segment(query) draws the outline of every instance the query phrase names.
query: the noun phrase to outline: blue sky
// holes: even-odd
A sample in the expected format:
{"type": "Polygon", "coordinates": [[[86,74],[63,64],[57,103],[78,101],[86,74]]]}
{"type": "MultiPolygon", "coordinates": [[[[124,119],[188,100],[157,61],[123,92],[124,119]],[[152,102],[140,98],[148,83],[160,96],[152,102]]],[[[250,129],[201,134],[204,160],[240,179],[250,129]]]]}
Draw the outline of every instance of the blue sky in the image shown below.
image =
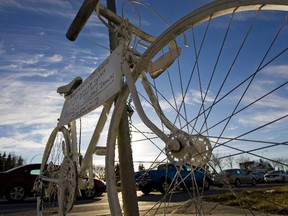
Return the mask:
{"type": "MultiPolygon", "coordinates": [[[[22,156],[28,164],[35,155],[42,154],[46,141],[51,130],[55,126],[63,101],[62,97],[56,93],[56,89],[78,75],[85,77],[107,56],[108,51],[104,50],[100,50],[89,43],[87,38],[93,38],[95,34],[79,41],[75,43],[70,42],[65,38],[65,33],[76,13],[82,1],[20,1],[0,1],[1,32],[0,39],[0,68],[1,80],[0,82],[2,103],[1,101],[0,150],[22,156]]],[[[95,27],[101,32],[96,35],[100,43],[108,38],[105,33],[101,33],[102,27],[97,28],[98,23],[94,21],[88,24],[87,35],[90,29],[95,27]]],[[[36,156],[32,162],[36,162],[40,160],[41,156],[36,156]]]]}
{"type": "MultiPolygon", "coordinates": [[[[49,133],[55,124],[60,107],[63,101],[56,93],[57,87],[73,77],[81,71],[89,71],[98,64],[98,60],[101,56],[95,57],[89,49],[80,49],[77,45],[69,44],[65,37],[65,32],[76,11],[76,7],[80,4],[76,2],[56,1],[1,1],[0,6],[1,27],[0,46],[1,63],[0,67],[1,79],[1,96],[2,100],[1,105],[1,151],[13,153],[20,155],[29,163],[34,156],[42,153],[49,133]],[[85,56],[85,58],[78,58],[78,56],[85,56]]],[[[42,157],[37,157],[38,161],[42,157]]]]}
{"type": "MultiPolygon", "coordinates": [[[[94,16],[90,19],[83,31],[75,42],[68,41],[64,35],[83,1],[77,0],[1,0],[0,5],[0,76],[1,99],[0,114],[0,151],[20,155],[25,159],[26,163],[39,162],[50,132],[57,124],[63,102],[63,98],[56,93],[56,89],[60,86],[67,83],[76,76],[87,77],[109,54],[109,50],[98,46],[97,43],[108,48],[108,38],[107,29],[94,16]]],[[[188,12],[208,2],[208,0],[190,1],[185,0],[177,1],[177,8],[174,1],[170,0],[144,1],[161,14],[167,23],[171,24],[188,12]]],[[[167,27],[152,13],[146,11],[141,18],[142,28],[157,35],[167,27]]],[[[87,143],[89,136],[97,120],[99,109],[86,118],[87,123],[83,127],[83,144],[87,143]]],[[[128,4],[124,4],[124,16],[129,17],[131,22],[139,23],[137,15],[128,4]]],[[[122,13],[121,8],[123,1],[117,1],[118,14],[122,13]]],[[[241,119],[243,123],[249,125],[249,115],[241,119]]],[[[286,71],[285,65],[281,63],[279,71],[286,71]]],[[[197,95],[193,99],[197,101],[197,95]]],[[[277,101],[283,100],[284,96],[277,101]]],[[[142,150],[138,149],[140,155],[142,150]]],[[[257,119],[257,115],[252,117],[257,119]]]]}
{"type": "MultiPolygon", "coordinates": [[[[107,56],[109,51],[94,44],[97,43],[108,48],[108,38],[107,31],[94,16],[88,23],[76,42],[69,42],[64,35],[83,1],[77,0],[62,1],[54,0],[5,0],[0,2],[0,26],[1,30],[0,39],[0,72],[1,76],[0,83],[1,90],[0,127],[0,151],[21,155],[29,164],[32,158],[34,163],[40,161],[42,152],[49,134],[54,126],[59,115],[63,101],[62,97],[56,93],[56,89],[60,86],[67,83],[76,76],[87,77],[107,56]]],[[[182,14],[168,6],[165,19],[171,23],[182,14]],[[169,16],[172,10],[175,16],[169,16]]],[[[142,19],[147,28],[151,28],[151,24],[142,19]]],[[[197,6],[189,3],[189,8],[197,6]]],[[[156,32],[161,30],[152,26],[156,32]]],[[[168,2],[171,6],[173,1],[168,1],[168,2]]],[[[207,1],[200,1],[201,5],[207,1]]],[[[166,26],[161,23],[162,29],[166,26]]]]}

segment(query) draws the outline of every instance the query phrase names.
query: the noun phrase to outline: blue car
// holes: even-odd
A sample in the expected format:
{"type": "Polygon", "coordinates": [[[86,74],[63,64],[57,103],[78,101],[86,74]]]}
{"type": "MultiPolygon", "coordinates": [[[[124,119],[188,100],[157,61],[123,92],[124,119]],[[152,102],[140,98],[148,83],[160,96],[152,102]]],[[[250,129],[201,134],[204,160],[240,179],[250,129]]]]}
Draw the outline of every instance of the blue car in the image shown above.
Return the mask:
{"type": "Polygon", "coordinates": [[[145,194],[149,194],[153,190],[159,191],[164,194],[176,188],[180,188],[186,191],[196,187],[201,188],[204,190],[208,190],[210,186],[211,181],[209,177],[203,172],[198,170],[192,169],[190,166],[186,165],[179,167],[175,165],[170,163],[171,164],[162,164],[157,167],[157,170],[140,171],[135,173],[136,184],[141,191],[145,194]]]}

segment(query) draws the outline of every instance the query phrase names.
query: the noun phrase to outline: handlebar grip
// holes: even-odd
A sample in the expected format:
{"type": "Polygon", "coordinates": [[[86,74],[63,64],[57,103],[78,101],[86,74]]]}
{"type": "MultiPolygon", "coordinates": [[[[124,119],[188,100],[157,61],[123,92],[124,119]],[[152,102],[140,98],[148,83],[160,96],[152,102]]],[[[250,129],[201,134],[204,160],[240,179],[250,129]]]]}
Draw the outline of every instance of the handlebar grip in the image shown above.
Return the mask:
{"type": "Polygon", "coordinates": [[[77,37],[81,31],[87,21],[93,12],[99,1],[100,0],[84,0],[84,1],[77,14],[70,26],[66,34],[66,36],[69,40],[73,41],[76,40],[77,37]]]}

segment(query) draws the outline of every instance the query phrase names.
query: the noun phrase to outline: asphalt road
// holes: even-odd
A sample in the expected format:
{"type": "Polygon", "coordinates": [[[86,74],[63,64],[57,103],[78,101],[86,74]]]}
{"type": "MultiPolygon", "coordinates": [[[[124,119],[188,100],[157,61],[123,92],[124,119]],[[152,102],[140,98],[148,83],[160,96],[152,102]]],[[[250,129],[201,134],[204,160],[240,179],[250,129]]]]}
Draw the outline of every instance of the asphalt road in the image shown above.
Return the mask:
{"type": "MultiPolygon", "coordinates": [[[[95,216],[106,215],[110,215],[107,194],[102,195],[91,200],[77,200],[72,210],[68,215],[71,216],[79,216],[83,215],[87,216],[91,215],[95,216]]],[[[7,202],[5,199],[0,199],[0,216],[4,216],[8,215],[13,216],[36,216],[36,198],[28,198],[21,203],[16,204],[7,202]]],[[[142,192],[138,192],[138,196],[139,204],[140,211],[147,209],[152,206],[164,196],[158,192],[153,192],[148,195],[143,195],[142,192]]],[[[185,201],[189,199],[189,194],[180,191],[174,193],[170,201],[170,205],[181,205],[185,201]]],[[[227,191],[227,188],[220,188],[211,186],[210,190],[204,192],[204,196],[206,196],[223,193],[227,191]]],[[[260,188],[269,188],[273,185],[269,184],[260,184],[255,187],[260,188]]],[[[235,188],[234,186],[233,190],[248,190],[252,187],[247,187],[243,186],[245,187],[235,188]]],[[[273,186],[277,186],[274,183],[273,186]]]]}

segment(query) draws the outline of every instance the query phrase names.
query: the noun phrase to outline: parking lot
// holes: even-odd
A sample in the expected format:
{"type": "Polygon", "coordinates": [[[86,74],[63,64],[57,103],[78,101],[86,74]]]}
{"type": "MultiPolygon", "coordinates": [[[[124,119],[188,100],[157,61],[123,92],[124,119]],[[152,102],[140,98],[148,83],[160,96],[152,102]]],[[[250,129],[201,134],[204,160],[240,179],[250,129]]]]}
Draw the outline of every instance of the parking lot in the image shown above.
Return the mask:
{"type": "MultiPolygon", "coordinates": [[[[68,215],[72,216],[85,215],[110,215],[108,200],[106,193],[103,195],[90,200],[86,199],[81,199],[77,200],[72,210],[68,215]]],[[[4,199],[0,199],[0,215],[27,216],[32,216],[36,215],[36,198],[28,198],[21,203],[10,203],[4,199]]],[[[153,192],[148,195],[143,195],[142,192],[138,191],[138,200],[140,211],[147,209],[152,206],[161,199],[163,195],[159,192],[153,192]]],[[[172,205],[179,206],[184,204],[183,201],[189,200],[189,194],[181,191],[174,193],[172,197],[172,205]]],[[[203,196],[209,196],[224,193],[230,190],[230,188],[224,187],[221,188],[212,186],[209,190],[204,192],[203,196]]],[[[267,188],[268,191],[275,186],[284,185],[283,183],[277,183],[273,184],[259,184],[254,188],[267,188]]],[[[235,187],[233,185],[232,190],[247,190],[251,189],[251,186],[247,186],[235,187]]]]}

